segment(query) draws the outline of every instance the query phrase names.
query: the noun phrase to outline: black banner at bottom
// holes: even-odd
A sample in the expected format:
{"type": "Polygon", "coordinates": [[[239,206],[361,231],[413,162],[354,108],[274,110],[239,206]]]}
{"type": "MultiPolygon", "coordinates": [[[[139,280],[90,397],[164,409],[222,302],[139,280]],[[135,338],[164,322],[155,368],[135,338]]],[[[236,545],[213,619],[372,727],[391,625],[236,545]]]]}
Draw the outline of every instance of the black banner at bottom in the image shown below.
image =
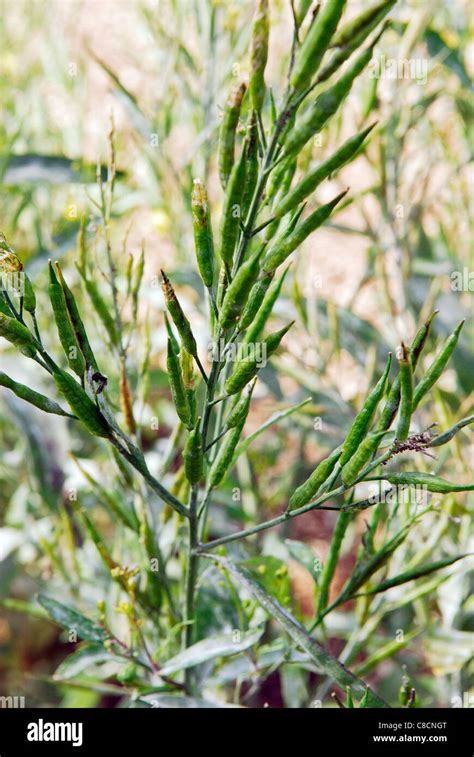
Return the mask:
{"type": "Polygon", "coordinates": [[[472,709],[371,710],[365,709],[319,709],[291,710],[269,709],[152,709],[0,709],[0,757],[22,757],[26,755],[94,755],[106,747],[108,753],[123,755],[133,752],[138,755],[153,749],[173,750],[173,745],[183,753],[187,748],[196,749],[202,744],[208,747],[256,749],[261,745],[267,752],[274,747],[281,750],[292,746],[327,750],[328,745],[337,752],[346,749],[366,755],[451,755],[471,757],[474,753],[472,709]]]}

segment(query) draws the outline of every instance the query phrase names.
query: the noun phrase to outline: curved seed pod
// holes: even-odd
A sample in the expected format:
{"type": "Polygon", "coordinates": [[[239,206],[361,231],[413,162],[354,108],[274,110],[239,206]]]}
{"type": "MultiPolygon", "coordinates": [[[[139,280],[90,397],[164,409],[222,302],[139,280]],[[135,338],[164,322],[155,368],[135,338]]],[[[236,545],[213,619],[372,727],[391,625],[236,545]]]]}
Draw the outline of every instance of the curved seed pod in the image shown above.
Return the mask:
{"type": "Polygon", "coordinates": [[[327,0],[321,7],[315,20],[312,24],[297,54],[290,81],[294,91],[300,91],[306,88],[315,74],[335,32],[347,0],[327,0]]]}
{"type": "Polygon", "coordinates": [[[87,333],[80,315],[74,295],[66,283],[61,270],[59,263],[55,263],[58,280],[63,292],[70,320],[78,343],[81,351],[85,359],[87,368],[91,367],[98,372],[98,365],[88,339],[87,333]]]}
{"type": "Polygon", "coordinates": [[[4,373],[0,371],[0,385],[8,389],[21,399],[33,405],[44,412],[57,415],[71,417],[67,411],[63,410],[59,404],[47,397],[12,379],[4,373]]]}
{"type": "Polygon", "coordinates": [[[434,447],[441,446],[445,444],[451,440],[461,429],[474,422],[474,414],[466,418],[461,420],[456,424],[448,430],[437,436],[430,442],[429,447],[434,447]]]}
{"type": "MultiPolygon", "coordinates": [[[[390,427],[398,409],[400,398],[400,380],[398,375],[392,385],[386,402],[382,411],[378,425],[377,430],[385,430],[390,427]]],[[[431,324],[438,311],[434,311],[426,322],[419,329],[412,342],[410,350],[410,359],[413,372],[414,371],[427,340],[431,329],[431,324]]]]}
{"type": "Polygon", "coordinates": [[[308,479],[295,490],[290,499],[288,509],[293,510],[303,506],[311,500],[325,482],[332,472],[341,454],[341,449],[340,447],[335,450],[326,458],[320,462],[308,479]]]}
{"type": "MultiPolygon", "coordinates": [[[[255,343],[260,336],[273,309],[273,307],[281,291],[285,279],[290,266],[287,266],[276,282],[270,288],[264,295],[260,306],[257,311],[256,315],[246,333],[243,340],[245,344],[255,343]]],[[[252,305],[252,291],[248,303],[249,309],[252,305]]],[[[264,276],[273,276],[273,272],[264,274],[264,276]]],[[[261,289],[257,294],[261,297],[261,289]]],[[[241,322],[239,328],[244,328],[241,322]]],[[[245,315],[245,311],[241,319],[243,320],[245,315]]]]}
{"type": "Polygon", "coordinates": [[[167,351],[167,371],[174,404],[178,416],[185,426],[189,428],[192,428],[190,410],[188,400],[184,385],[180,362],[178,357],[173,348],[172,342],[168,338],[167,351]]]}
{"type": "Polygon", "coordinates": [[[209,472],[208,489],[209,490],[218,485],[223,479],[227,473],[233,459],[234,453],[239,442],[241,434],[247,418],[250,406],[252,394],[255,383],[250,388],[239,410],[238,416],[238,421],[235,426],[231,428],[220,447],[209,472]]]}
{"type": "Polygon", "coordinates": [[[268,272],[276,269],[280,264],[284,262],[287,258],[314,230],[320,226],[328,219],[335,207],[346,194],[348,190],[345,190],[336,197],[330,202],[320,207],[304,220],[292,233],[288,235],[286,230],[277,238],[268,251],[263,262],[263,270],[268,272]]]}
{"type": "Polygon", "coordinates": [[[334,85],[318,96],[313,104],[303,116],[296,123],[293,129],[287,134],[284,144],[286,155],[294,155],[298,153],[313,135],[317,133],[337,110],[349,92],[355,79],[367,65],[373,55],[373,48],[370,47],[359,55],[349,69],[339,79],[334,85]]]}
{"type": "Polygon", "coordinates": [[[193,357],[197,356],[197,345],[188,319],[185,315],[177,298],[174,290],[166,274],[161,269],[162,279],[162,287],[167,308],[176,327],[180,336],[182,342],[185,348],[193,357]]]}
{"type": "Polygon", "coordinates": [[[253,321],[258,310],[261,306],[266,293],[273,279],[273,272],[267,272],[260,278],[253,285],[238,324],[239,328],[239,332],[245,330],[253,321]]]}
{"type": "Polygon", "coordinates": [[[225,329],[235,324],[236,319],[244,306],[250,291],[258,275],[260,264],[260,258],[265,247],[261,247],[245,262],[238,269],[225,294],[220,312],[219,318],[220,326],[225,329]]]}
{"type": "Polygon", "coordinates": [[[242,102],[246,89],[245,83],[240,83],[237,87],[233,88],[226,104],[219,137],[219,172],[222,186],[225,190],[234,162],[235,136],[242,102]]]}
{"type": "Polygon", "coordinates": [[[350,486],[355,482],[360,472],[370,460],[374,449],[374,444],[378,446],[382,437],[388,432],[382,431],[374,434],[364,439],[350,459],[343,467],[341,473],[341,477],[345,485],[350,486]]]}
{"type": "Polygon", "coordinates": [[[232,169],[229,180],[227,185],[222,214],[220,250],[220,256],[228,273],[231,272],[235,248],[240,230],[240,224],[242,216],[242,197],[245,185],[246,169],[246,161],[245,151],[242,150],[239,160],[232,169]]]}
{"type": "Polygon", "coordinates": [[[58,281],[51,261],[49,261],[49,296],[54,315],[59,338],[70,368],[82,379],[86,370],[86,363],[78,342],[71,322],[64,295],[63,290],[58,281]]]}
{"type": "Polygon", "coordinates": [[[235,402],[226,419],[226,428],[231,429],[244,424],[248,414],[250,401],[256,382],[256,378],[253,383],[248,387],[248,391],[246,395],[235,402]]]}
{"type": "Polygon", "coordinates": [[[282,201],[278,205],[274,212],[275,218],[280,218],[295,207],[301,202],[325,179],[339,169],[350,160],[356,154],[371,131],[375,127],[376,123],[374,123],[348,140],[332,155],[313,169],[290,193],[283,197],[282,201]]]}
{"type": "Polygon", "coordinates": [[[356,417],[342,446],[342,452],[340,460],[341,467],[345,465],[356,451],[368,432],[371,423],[378,405],[383,395],[387,379],[391,365],[391,352],[389,354],[384,372],[374,388],[369,394],[361,410],[356,417]]]}
{"type": "Polygon", "coordinates": [[[417,472],[401,472],[399,473],[390,473],[380,477],[376,477],[366,480],[386,480],[394,486],[406,485],[411,486],[421,486],[426,487],[428,491],[435,493],[445,493],[469,491],[474,491],[474,484],[456,484],[452,483],[432,474],[417,472]]]}
{"type": "Polygon", "coordinates": [[[202,478],[203,472],[203,457],[202,440],[199,425],[200,419],[198,419],[194,428],[189,434],[183,451],[183,455],[185,474],[191,485],[197,485],[202,478]]]}
{"type": "Polygon", "coordinates": [[[268,0],[258,0],[256,11],[253,24],[250,47],[250,69],[249,92],[252,106],[255,111],[260,112],[263,105],[266,89],[264,74],[268,56],[269,28],[269,19],[268,0]]]}
{"type": "MultiPolygon", "coordinates": [[[[258,372],[263,365],[261,360],[253,356],[244,358],[236,362],[233,371],[226,381],[224,387],[227,394],[230,395],[240,392],[245,386],[258,372]]],[[[278,347],[283,337],[295,322],[292,322],[279,331],[269,335],[263,343],[262,354],[266,360],[278,347]]]]}
{"type": "Polygon", "coordinates": [[[259,170],[258,149],[258,133],[256,113],[253,109],[251,113],[247,127],[247,134],[244,146],[246,157],[246,177],[245,186],[242,199],[242,218],[245,222],[253,198],[258,179],[259,170]]]}
{"type": "Polygon", "coordinates": [[[14,318],[8,316],[0,312],[0,335],[19,349],[21,353],[28,357],[32,357],[36,354],[37,349],[28,328],[14,318]]]}
{"type": "Polygon", "coordinates": [[[206,287],[211,289],[214,278],[214,271],[215,261],[213,237],[206,189],[200,179],[195,179],[193,183],[192,200],[192,211],[194,238],[197,261],[201,277],[206,287]]]}
{"type": "Polygon", "coordinates": [[[413,410],[414,412],[421,400],[429,390],[436,382],[442,373],[448,362],[456,346],[461,331],[465,321],[463,320],[448,338],[433,362],[423,377],[414,389],[413,398],[413,410]]]}
{"type": "MultiPolygon", "coordinates": [[[[317,78],[318,83],[325,81],[345,62],[356,49],[360,48],[369,35],[371,31],[377,27],[398,0],[382,0],[371,7],[370,7],[357,17],[340,28],[333,37],[331,44],[331,48],[336,48],[332,56],[329,61],[320,71],[317,78]]],[[[386,29],[382,28],[381,33],[386,29]]]]}
{"type": "Polygon", "coordinates": [[[109,307],[103,298],[95,281],[83,277],[84,284],[93,306],[98,316],[106,330],[112,345],[117,345],[119,340],[115,321],[110,312],[109,307]]]}
{"type": "Polygon", "coordinates": [[[53,377],[59,392],[64,396],[74,414],[92,434],[105,438],[109,438],[111,434],[111,430],[106,420],[94,403],[82,388],[71,375],[64,371],[59,370],[54,372],[53,377]]]}
{"type": "Polygon", "coordinates": [[[402,341],[401,350],[401,356],[399,359],[400,400],[399,418],[396,429],[396,439],[403,442],[408,437],[412,415],[413,395],[413,380],[412,369],[409,351],[402,341]]]}

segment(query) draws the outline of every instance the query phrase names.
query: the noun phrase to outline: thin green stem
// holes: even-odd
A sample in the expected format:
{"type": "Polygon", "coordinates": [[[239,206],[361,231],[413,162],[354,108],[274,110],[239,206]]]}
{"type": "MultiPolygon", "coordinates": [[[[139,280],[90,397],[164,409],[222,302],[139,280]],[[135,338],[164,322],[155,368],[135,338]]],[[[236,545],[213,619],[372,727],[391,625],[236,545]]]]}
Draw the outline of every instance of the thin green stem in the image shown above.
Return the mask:
{"type": "MultiPolygon", "coordinates": [[[[199,557],[196,551],[198,540],[198,517],[197,508],[198,486],[196,485],[191,488],[189,511],[189,536],[187,558],[186,583],[186,592],[185,601],[183,647],[185,649],[192,645],[194,633],[195,595],[199,557]]],[[[185,686],[187,691],[191,694],[193,679],[192,671],[188,668],[185,672],[185,686]]]]}

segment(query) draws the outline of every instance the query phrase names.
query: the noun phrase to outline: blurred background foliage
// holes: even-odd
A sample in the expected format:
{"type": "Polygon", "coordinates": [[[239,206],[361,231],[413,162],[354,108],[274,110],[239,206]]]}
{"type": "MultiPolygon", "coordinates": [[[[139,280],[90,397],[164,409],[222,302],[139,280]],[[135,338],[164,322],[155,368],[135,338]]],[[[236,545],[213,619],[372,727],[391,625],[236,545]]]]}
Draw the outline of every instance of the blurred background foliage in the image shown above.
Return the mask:
{"type": "MultiPolygon", "coordinates": [[[[185,0],[110,2],[2,2],[0,77],[0,175],[1,229],[26,265],[38,293],[40,325],[53,354],[56,342],[46,295],[48,258],[60,260],[89,319],[89,329],[114,395],[121,375],[113,348],[79,281],[75,265],[80,218],[87,215],[87,241],[99,284],[107,294],[103,260],[105,240],[95,208],[97,162],[106,170],[111,113],[114,118],[118,172],[110,233],[121,288],[129,254],[136,267],[143,246],[145,269],[136,323],[129,305],[124,306],[123,321],[131,333],[129,362],[142,438],[152,467],[172,485],[180,463],[168,438],[179,439],[164,370],[164,307],[157,276],[163,265],[180,289],[203,355],[209,342],[204,292],[195,269],[190,214],[191,181],[198,175],[208,184],[213,217],[218,219],[222,201],[216,166],[217,133],[229,87],[249,71],[245,55],[254,3],[243,0],[185,0]]],[[[469,222],[472,212],[472,20],[467,0],[400,1],[377,53],[389,59],[412,59],[426,63],[427,79],[361,77],[340,117],[304,150],[300,170],[372,120],[379,122],[366,149],[357,160],[317,190],[321,203],[349,185],[351,199],[324,228],[308,240],[292,264],[275,317],[283,322],[296,316],[297,326],[284,351],[263,370],[248,423],[247,438],[275,414],[311,397],[311,401],[258,436],[239,458],[232,480],[213,506],[213,533],[218,536],[285,508],[289,493],[341,439],[388,350],[413,337],[416,326],[438,307],[431,340],[432,351],[463,317],[468,320],[449,369],[417,416],[420,431],[437,422],[442,430],[472,412],[473,393],[472,244],[469,222]],[[465,276],[461,292],[452,286],[455,271],[465,276]],[[234,501],[233,486],[240,486],[243,499],[234,501]]],[[[29,604],[45,586],[49,595],[93,611],[101,598],[113,609],[120,595],[69,504],[71,491],[94,518],[111,549],[131,566],[143,560],[130,534],[112,514],[119,507],[136,507],[142,493],[126,488],[125,473],[85,433],[61,419],[45,419],[2,391],[0,406],[0,661],[0,694],[26,694],[28,705],[109,706],[137,696],[118,663],[106,659],[82,684],[57,685],[50,677],[72,646],[47,620],[36,603],[12,610],[11,598],[29,604]]],[[[376,600],[369,609],[361,604],[330,615],[326,631],[331,650],[377,683],[380,693],[393,700],[407,670],[423,706],[448,706],[473,687],[472,638],[474,619],[469,561],[461,561],[440,575],[376,600]],[[402,628],[405,642],[380,657],[402,628]]],[[[325,688],[306,659],[292,659],[282,639],[259,649],[258,658],[224,662],[214,673],[214,693],[239,680],[245,704],[295,707],[325,696],[325,688]]],[[[325,558],[335,514],[313,512],[294,521],[289,532],[264,536],[259,562],[276,559],[288,567],[289,577],[278,591],[301,618],[311,618],[314,611],[313,560],[325,558]]],[[[396,561],[399,567],[431,554],[473,551],[467,496],[450,494],[434,512],[417,522],[396,561]]],[[[200,635],[240,627],[234,604],[216,577],[216,568],[208,568],[200,598],[200,635]]],[[[269,84],[279,99],[291,42],[290,3],[273,0],[269,84]]],[[[434,459],[418,459],[419,467],[455,480],[473,477],[472,431],[465,430],[434,459]]],[[[350,572],[365,526],[362,514],[349,527],[333,591],[338,591],[350,572]]],[[[0,367],[18,380],[43,390],[41,376],[2,342],[0,367]]],[[[155,505],[171,574],[180,570],[180,558],[171,548],[180,525],[155,505]]],[[[361,3],[351,2],[349,13],[360,12],[361,3]]],[[[164,634],[159,652],[173,642],[164,634]]]]}

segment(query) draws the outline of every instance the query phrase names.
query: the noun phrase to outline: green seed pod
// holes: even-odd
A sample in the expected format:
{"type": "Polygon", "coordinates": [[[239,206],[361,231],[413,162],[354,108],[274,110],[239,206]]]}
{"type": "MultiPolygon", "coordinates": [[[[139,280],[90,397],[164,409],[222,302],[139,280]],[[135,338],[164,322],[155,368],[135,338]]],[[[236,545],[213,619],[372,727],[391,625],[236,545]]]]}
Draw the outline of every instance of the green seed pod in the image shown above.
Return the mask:
{"type": "Polygon", "coordinates": [[[461,420],[456,424],[448,430],[437,436],[433,439],[429,445],[431,447],[436,447],[441,446],[449,442],[461,429],[474,422],[474,414],[466,418],[461,420]]]}
{"type": "Polygon", "coordinates": [[[252,107],[256,112],[260,112],[262,108],[266,90],[264,74],[268,56],[269,28],[269,17],[268,0],[258,0],[252,31],[250,47],[250,70],[249,91],[252,107]]]}
{"type": "MultiPolygon", "coordinates": [[[[234,370],[228,378],[224,385],[226,393],[230,395],[240,392],[251,379],[254,378],[262,366],[262,361],[255,357],[251,356],[239,360],[235,363],[234,370]]],[[[267,337],[263,344],[262,354],[266,360],[278,347],[283,337],[295,322],[292,322],[279,331],[267,337]]]]}
{"type": "Polygon", "coordinates": [[[185,474],[190,484],[194,486],[199,483],[202,478],[203,472],[203,458],[202,439],[199,426],[200,419],[198,419],[194,428],[189,434],[183,451],[183,455],[185,474]]]}
{"type": "Polygon", "coordinates": [[[256,281],[251,290],[240,319],[238,325],[241,332],[245,330],[253,321],[257,312],[261,306],[266,293],[273,279],[273,272],[263,273],[263,276],[256,281]]]}
{"type": "Polygon", "coordinates": [[[465,321],[463,320],[448,338],[433,362],[423,377],[414,389],[413,398],[413,412],[416,409],[420,401],[436,382],[442,373],[448,362],[456,346],[461,331],[465,321]]]}
{"type": "Polygon", "coordinates": [[[280,161],[271,173],[267,184],[266,195],[267,200],[269,201],[273,200],[275,205],[278,197],[285,196],[289,189],[295,173],[297,165],[297,160],[293,157],[280,161]]]}
{"type": "Polygon", "coordinates": [[[335,34],[331,42],[331,47],[345,47],[352,44],[354,39],[362,32],[365,32],[365,38],[370,32],[380,21],[396,3],[396,0],[378,0],[380,1],[366,9],[359,15],[340,28],[335,34]]]}
{"type": "Polygon", "coordinates": [[[192,210],[194,237],[196,256],[201,277],[206,287],[211,289],[214,278],[214,270],[215,262],[213,236],[206,189],[200,179],[195,179],[193,184],[192,201],[192,210]]]}
{"type": "Polygon", "coordinates": [[[190,412],[191,424],[195,424],[197,413],[197,406],[195,388],[194,366],[193,357],[183,349],[180,352],[180,361],[185,391],[187,398],[190,412]]]}
{"type": "MultiPolygon", "coordinates": [[[[263,296],[263,300],[260,298],[260,306],[257,311],[256,316],[252,318],[252,322],[245,335],[243,341],[246,345],[256,342],[261,334],[273,309],[273,307],[280,293],[289,268],[288,265],[278,279],[263,296]]],[[[249,296],[248,307],[253,309],[255,306],[253,303],[252,291],[249,296]]],[[[262,297],[262,288],[254,296],[257,303],[259,297],[262,297]]],[[[269,273],[265,273],[263,277],[273,276],[273,272],[269,273]]],[[[245,311],[241,320],[244,321],[245,311]]],[[[244,328],[241,321],[240,328],[244,328]]],[[[254,288],[258,286],[258,281],[254,288]]]]}
{"type": "Polygon", "coordinates": [[[279,235],[268,251],[263,261],[263,271],[274,271],[279,265],[285,261],[288,257],[313,231],[324,223],[329,217],[336,206],[346,194],[348,190],[341,193],[330,202],[320,207],[316,210],[288,235],[286,231],[279,235]]]}
{"type": "Polygon", "coordinates": [[[64,397],[68,403],[73,413],[93,435],[105,438],[111,437],[111,430],[106,420],[94,403],[82,388],[71,375],[64,371],[58,369],[53,376],[58,390],[64,397]]]}
{"type": "Polygon", "coordinates": [[[95,357],[92,351],[84,325],[80,315],[74,295],[66,283],[58,262],[55,265],[59,283],[63,292],[70,320],[80,349],[85,359],[87,368],[92,367],[96,372],[98,369],[98,365],[95,357]]]}
{"type": "Polygon", "coordinates": [[[245,222],[252,201],[257,184],[259,171],[258,148],[258,131],[256,113],[252,110],[247,127],[247,134],[244,146],[246,157],[246,177],[245,186],[242,199],[242,218],[245,222]]]}
{"type": "Polygon", "coordinates": [[[240,266],[226,291],[220,311],[219,320],[221,328],[227,329],[234,324],[239,314],[244,307],[251,289],[258,275],[261,256],[265,247],[261,247],[245,262],[240,266]]]}
{"type": "Polygon", "coordinates": [[[317,81],[320,83],[327,80],[350,56],[355,50],[360,48],[370,33],[383,19],[395,4],[397,0],[382,0],[364,11],[357,17],[340,28],[334,36],[331,42],[331,48],[336,48],[328,63],[323,67],[318,75],[317,81]]]}
{"type": "Polygon", "coordinates": [[[242,102],[246,89],[245,83],[240,83],[237,87],[233,88],[225,107],[219,138],[219,171],[222,187],[226,188],[230,174],[234,164],[235,136],[242,102]]]}
{"type": "Polygon", "coordinates": [[[290,81],[293,89],[298,92],[306,88],[315,74],[335,32],[347,0],[327,0],[320,8],[316,18],[312,24],[297,54],[290,81]]]}
{"type": "Polygon", "coordinates": [[[294,127],[287,135],[284,144],[286,155],[297,155],[303,147],[314,134],[318,133],[331,116],[333,116],[349,92],[355,79],[367,65],[373,55],[373,48],[370,47],[359,55],[351,66],[339,79],[336,83],[316,98],[315,102],[309,107],[307,111],[296,123],[294,127]]]}
{"type": "Polygon", "coordinates": [[[407,439],[409,432],[412,414],[413,396],[413,376],[409,350],[406,347],[402,341],[401,350],[401,355],[399,359],[400,400],[399,417],[396,430],[396,440],[403,441],[407,439]]]}
{"type": "Polygon", "coordinates": [[[208,490],[212,489],[220,483],[227,473],[231,463],[249,412],[253,389],[255,385],[255,382],[250,388],[242,404],[238,403],[239,407],[237,424],[233,426],[225,437],[213,462],[209,473],[208,490]]]}
{"type": "Polygon", "coordinates": [[[290,193],[283,197],[282,201],[278,205],[274,212],[275,218],[280,218],[295,207],[301,202],[325,179],[351,160],[361,147],[363,143],[376,124],[374,123],[345,142],[336,152],[310,172],[290,193]]]}
{"type": "Polygon", "coordinates": [[[24,273],[24,282],[23,303],[24,309],[31,313],[34,313],[36,309],[36,297],[32,285],[28,276],[24,273]]]}
{"type": "Polygon", "coordinates": [[[178,356],[174,350],[171,340],[168,338],[167,353],[167,371],[174,404],[177,414],[180,419],[186,427],[192,428],[190,410],[187,396],[184,385],[180,362],[178,356]]]}
{"type": "Polygon", "coordinates": [[[70,368],[82,379],[86,370],[86,363],[71,322],[62,287],[60,285],[57,278],[51,261],[49,261],[49,296],[54,315],[59,338],[70,368]]]}
{"type": "Polygon", "coordinates": [[[231,429],[244,424],[248,414],[249,406],[249,395],[251,398],[256,382],[256,378],[253,383],[249,386],[247,395],[239,399],[237,398],[226,419],[226,428],[231,429]]]}
{"type": "Polygon", "coordinates": [[[2,291],[0,289],[0,313],[7,316],[7,317],[11,317],[12,313],[5,299],[2,291]]]}
{"type": "Polygon", "coordinates": [[[367,433],[379,403],[383,395],[387,379],[391,365],[391,354],[390,352],[384,372],[374,388],[369,394],[361,410],[356,417],[342,446],[342,452],[340,460],[341,467],[345,465],[356,451],[367,433]]]}
{"type": "Polygon", "coordinates": [[[208,490],[220,484],[226,475],[233,458],[234,453],[240,438],[241,432],[241,428],[234,428],[226,435],[215,459],[212,464],[209,474],[208,490]]]}
{"type": "Polygon", "coordinates": [[[217,297],[216,297],[218,309],[220,309],[224,297],[228,282],[225,266],[221,266],[219,271],[219,275],[217,293],[217,297]]]}
{"type": "MultiPolygon", "coordinates": [[[[398,375],[392,385],[385,404],[381,414],[377,429],[381,431],[388,429],[391,425],[398,409],[400,398],[400,380],[398,375]]],[[[410,359],[413,372],[414,371],[427,340],[431,329],[431,324],[438,311],[434,311],[426,322],[421,326],[412,342],[410,350],[410,359]]]]}
{"type": "Polygon", "coordinates": [[[242,150],[239,160],[232,169],[226,190],[222,215],[221,232],[220,257],[229,275],[232,267],[235,248],[240,230],[240,225],[242,217],[242,197],[245,185],[246,171],[246,159],[245,150],[242,150]]]}
{"type": "Polygon", "coordinates": [[[117,345],[119,340],[116,327],[115,321],[110,312],[109,307],[103,298],[95,281],[85,278],[83,278],[86,290],[90,298],[94,308],[98,316],[106,330],[112,345],[117,345]]]}
{"type": "Polygon", "coordinates": [[[318,616],[324,611],[328,603],[330,586],[335,573],[343,540],[347,530],[351,518],[351,514],[346,512],[339,512],[338,517],[331,540],[329,553],[323,569],[319,588],[318,605],[317,612],[318,616]]]}
{"type": "Polygon", "coordinates": [[[166,306],[177,329],[184,347],[193,357],[197,357],[197,347],[190,323],[185,315],[177,298],[174,290],[168,278],[165,273],[161,270],[162,278],[162,287],[165,299],[166,306]]]}
{"type": "Polygon", "coordinates": [[[312,4],[312,0],[300,0],[297,7],[296,14],[296,19],[299,27],[301,25],[305,18],[312,4]]]}
{"type": "Polygon", "coordinates": [[[341,448],[336,448],[328,457],[321,461],[307,480],[294,491],[289,501],[289,510],[293,510],[303,506],[309,502],[316,494],[320,488],[326,481],[332,472],[341,454],[341,448]]]}
{"type": "Polygon", "coordinates": [[[34,341],[27,327],[15,319],[0,312],[0,335],[19,349],[21,353],[28,357],[33,357],[37,351],[34,341]]]}
{"type": "Polygon", "coordinates": [[[474,491],[474,484],[456,484],[452,483],[432,474],[417,472],[402,472],[398,473],[389,473],[383,476],[367,480],[386,480],[394,486],[408,485],[406,486],[421,486],[426,487],[428,491],[436,493],[448,493],[455,492],[474,491]]]}
{"type": "Polygon", "coordinates": [[[169,322],[168,316],[165,312],[165,323],[168,336],[171,340],[174,352],[178,354],[180,350],[180,346],[178,341],[175,335],[169,322]]]}
{"type": "Polygon", "coordinates": [[[356,480],[360,472],[369,461],[373,453],[374,445],[377,446],[382,438],[387,432],[383,431],[374,434],[364,439],[350,459],[343,467],[341,473],[341,478],[346,486],[352,485],[356,480]]]}
{"type": "Polygon", "coordinates": [[[70,414],[61,408],[59,404],[47,397],[39,393],[20,383],[16,382],[4,373],[0,371],[0,385],[12,391],[16,396],[43,411],[47,413],[63,416],[70,416],[70,414]]]}

